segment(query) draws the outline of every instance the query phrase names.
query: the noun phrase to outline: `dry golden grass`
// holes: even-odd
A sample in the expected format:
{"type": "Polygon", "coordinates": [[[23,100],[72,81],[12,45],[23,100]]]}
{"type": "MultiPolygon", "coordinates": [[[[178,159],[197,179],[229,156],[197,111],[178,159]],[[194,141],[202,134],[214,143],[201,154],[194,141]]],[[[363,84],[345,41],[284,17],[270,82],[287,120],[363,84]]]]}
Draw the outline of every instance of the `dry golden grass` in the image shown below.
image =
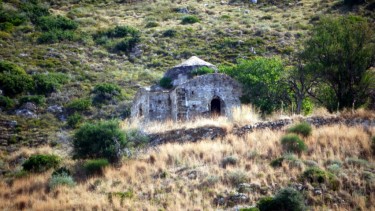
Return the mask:
{"type": "MultiPolygon", "coordinates": [[[[195,143],[176,144],[172,143],[159,146],[140,156],[124,160],[120,166],[105,169],[103,176],[95,176],[79,182],[74,188],[60,187],[49,191],[48,183],[51,173],[35,174],[22,178],[9,181],[1,180],[0,185],[0,210],[11,210],[24,208],[28,210],[66,210],[70,209],[83,210],[157,210],[161,209],[170,210],[213,210],[218,208],[213,203],[213,199],[220,194],[228,194],[236,191],[236,186],[230,182],[231,175],[237,174],[244,175],[245,181],[269,188],[265,195],[258,192],[250,193],[250,205],[255,204],[262,196],[274,194],[280,187],[285,187],[293,181],[298,181],[299,176],[307,166],[303,165],[295,167],[286,163],[280,168],[273,168],[269,165],[270,161],[284,154],[280,145],[279,141],[284,131],[259,130],[241,137],[229,135],[222,139],[214,141],[208,140],[195,143]],[[235,165],[222,166],[222,160],[229,156],[234,157],[237,161],[235,165]],[[132,192],[132,197],[121,199],[121,193],[132,192]]],[[[298,158],[301,162],[308,160],[316,161],[320,168],[325,169],[327,161],[334,160],[340,161],[344,164],[338,177],[341,183],[341,188],[337,191],[329,194],[339,196],[344,199],[345,203],[331,203],[320,196],[315,196],[309,192],[304,193],[312,206],[312,210],[318,210],[330,208],[337,210],[350,210],[357,208],[364,210],[375,210],[375,194],[369,194],[368,190],[375,190],[374,183],[366,180],[360,175],[371,167],[366,167],[349,164],[345,160],[349,158],[361,158],[374,165],[374,158],[371,154],[369,144],[370,136],[375,135],[375,128],[366,131],[360,127],[349,127],[337,125],[318,128],[314,128],[312,135],[304,140],[310,149],[298,158]]],[[[16,157],[23,153],[32,154],[33,150],[23,149],[9,156],[16,157]]],[[[65,165],[72,167],[74,162],[66,159],[65,165]]],[[[53,149],[47,149],[47,152],[54,153],[53,149]]]]}

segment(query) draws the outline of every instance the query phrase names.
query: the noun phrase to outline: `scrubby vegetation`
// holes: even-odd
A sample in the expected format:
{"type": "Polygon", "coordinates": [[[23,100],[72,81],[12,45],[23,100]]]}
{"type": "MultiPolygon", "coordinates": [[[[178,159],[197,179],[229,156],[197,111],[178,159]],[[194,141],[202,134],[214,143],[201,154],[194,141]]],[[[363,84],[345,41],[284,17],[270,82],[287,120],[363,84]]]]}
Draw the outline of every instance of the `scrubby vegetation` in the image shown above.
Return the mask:
{"type": "Polygon", "coordinates": [[[34,172],[42,172],[52,168],[56,168],[59,164],[60,163],[60,159],[59,157],[55,155],[41,154],[36,154],[38,155],[33,155],[25,161],[22,165],[24,170],[34,172]]]}

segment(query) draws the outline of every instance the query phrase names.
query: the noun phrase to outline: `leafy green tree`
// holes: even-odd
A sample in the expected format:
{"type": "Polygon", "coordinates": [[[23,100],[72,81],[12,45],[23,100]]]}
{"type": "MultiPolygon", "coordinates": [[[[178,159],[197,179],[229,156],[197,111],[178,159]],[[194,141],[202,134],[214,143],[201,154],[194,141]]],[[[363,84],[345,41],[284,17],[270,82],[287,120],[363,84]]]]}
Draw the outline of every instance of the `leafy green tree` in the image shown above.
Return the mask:
{"type": "Polygon", "coordinates": [[[314,70],[312,75],[318,79],[321,83],[315,91],[315,96],[331,110],[335,109],[335,104],[340,109],[347,107],[358,107],[366,102],[369,97],[370,86],[375,83],[374,73],[369,71],[370,67],[374,65],[375,57],[374,32],[367,20],[361,17],[350,15],[351,16],[330,17],[332,16],[323,17],[317,25],[313,28],[311,38],[306,41],[304,51],[301,56],[307,63],[307,68],[314,70]],[[333,99],[321,99],[330,95],[333,92],[333,99]],[[322,89],[324,93],[322,96],[316,93],[322,89]]]}
{"type": "Polygon", "coordinates": [[[260,108],[263,113],[268,114],[281,107],[290,103],[290,98],[287,87],[287,83],[284,79],[284,67],[281,59],[276,57],[270,58],[257,57],[251,60],[241,60],[237,65],[229,67],[222,67],[221,71],[238,80],[243,86],[243,91],[242,102],[247,103],[251,103],[260,108]]]}
{"type": "Polygon", "coordinates": [[[32,77],[26,73],[24,69],[23,69],[17,65],[6,61],[0,61],[0,88],[4,93],[4,95],[9,96],[14,96],[21,93],[26,91],[32,88],[33,82],[32,77]]]}

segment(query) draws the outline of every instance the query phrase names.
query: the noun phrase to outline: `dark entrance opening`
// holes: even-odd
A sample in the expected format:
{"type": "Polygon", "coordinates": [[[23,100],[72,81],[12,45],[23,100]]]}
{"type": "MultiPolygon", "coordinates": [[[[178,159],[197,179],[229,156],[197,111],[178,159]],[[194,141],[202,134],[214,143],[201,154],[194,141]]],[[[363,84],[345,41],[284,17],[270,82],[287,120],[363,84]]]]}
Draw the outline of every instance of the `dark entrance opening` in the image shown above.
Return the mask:
{"type": "Polygon", "coordinates": [[[141,107],[139,109],[139,117],[142,117],[143,115],[143,111],[141,107]]]}
{"type": "Polygon", "coordinates": [[[221,113],[221,102],[219,98],[214,98],[211,102],[211,114],[214,115],[219,116],[221,113]]]}

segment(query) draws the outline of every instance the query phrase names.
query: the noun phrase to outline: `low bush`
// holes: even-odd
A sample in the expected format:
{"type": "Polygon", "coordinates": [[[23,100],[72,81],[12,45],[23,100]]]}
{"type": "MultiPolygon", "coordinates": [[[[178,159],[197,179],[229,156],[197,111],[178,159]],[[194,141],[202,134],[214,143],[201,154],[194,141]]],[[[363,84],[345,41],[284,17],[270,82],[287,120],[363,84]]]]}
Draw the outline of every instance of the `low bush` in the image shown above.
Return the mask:
{"type": "Polygon", "coordinates": [[[3,95],[8,96],[14,96],[18,94],[22,93],[32,88],[33,84],[33,82],[32,77],[27,74],[22,68],[17,65],[10,62],[4,61],[0,61],[0,88],[3,92],[3,95]]]}
{"type": "Polygon", "coordinates": [[[40,94],[47,95],[58,90],[61,86],[69,81],[69,80],[68,76],[62,73],[50,73],[46,74],[37,74],[33,75],[33,76],[35,83],[35,87],[34,89],[36,93],[40,94]]]}
{"type": "Polygon", "coordinates": [[[140,38],[138,37],[127,37],[129,38],[125,38],[120,41],[114,46],[113,50],[118,51],[124,52],[127,53],[131,52],[136,45],[140,40],[140,38]]]}
{"type": "Polygon", "coordinates": [[[52,176],[48,184],[49,188],[54,189],[59,186],[65,186],[72,187],[76,185],[76,184],[73,178],[69,175],[65,173],[60,173],[62,174],[57,174],[52,176]]]}
{"type": "Polygon", "coordinates": [[[39,18],[36,25],[37,25],[38,29],[42,31],[64,30],[76,30],[78,27],[78,23],[68,18],[59,15],[57,16],[44,16],[39,18]]]}
{"type": "Polygon", "coordinates": [[[162,35],[164,37],[176,37],[177,35],[177,30],[171,29],[167,29],[169,30],[164,31],[162,35]]]}
{"type": "Polygon", "coordinates": [[[227,179],[229,182],[230,183],[234,186],[236,186],[242,183],[248,182],[248,177],[246,173],[242,171],[236,170],[238,171],[234,171],[229,173],[228,172],[227,179]]]}
{"type": "Polygon", "coordinates": [[[69,127],[73,128],[77,128],[82,122],[83,121],[83,117],[79,114],[77,113],[75,113],[71,115],[67,118],[67,123],[69,127]]]}
{"type": "Polygon", "coordinates": [[[299,136],[294,134],[287,134],[281,138],[281,143],[283,147],[284,150],[288,152],[301,153],[306,150],[307,150],[307,146],[305,144],[303,140],[301,140],[299,136]]]}
{"type": "Polygon", "coordinates": [[[93,92],[95,95],[93,99],[93,103],[96,104],[101,104],[106,103],[110,101],[119,99],[121,96],[121,90],[119,86],[115,84],[106,83],[102,83],[95,86],[93,92]]]}
{"type": "Polygon", "coordinates": [[[127,140],[126,147],[129,148],[133,148],[140,147],[148,143],[149,139],[149,137],[144,133],[138,129],[126,129],[125,132],[126,142],[127,140]]]}
{"type": "Polygon", "coordinates": [[[7,110],[14,108],[15,104],[14,100],[6,96],[0,95],[0,108],[7,110]]]}
{"type": "Polygon", "coordinates": [[[200,20],[198,17],[191,15],[187,15],[189,16],[184,16],[181,21],[181,24],[193,24],[201,21],[200,20]]]}
{"type": "Polygon", "coordinates": [[[265,197],[261,199],[260,200],[257,204],[257,208],[258,207],[260,211],[268,211],[279,210],[298,211],[302,211],[306,210],[306,208],[304,202],[304,198],[301,193],[294,189],[289,187],[287,188],[282,189],[274,196],[276,197],[265,197]]]}
{"type": "Polygon", "coordinates": [[[79,37],[72,31],[57,30],[53,30],[51,31],[44,32],[38,37],[37,42],[40,44],[49,44],[56,43],[62,41],[74,41],[78,40],[79,37]]]}
{"type": "Polygon", "coordinates": [[[305,137],[310,136],[312,131],[312,129],[310,124],[306,122],[302,122],[302,123],[297,124],[287,129],[287,132],[290,133],[294,133],[299,134],[305,137]]]}
{"type": "Polygon", "coordinates": [[[89,160],[85,162],[84,167],[85,170],[88,175],[95,175],[93,174],[99,175],[103,173],[103,169],[108,166],[109,166],[109,163],[107,159],[95,159],[93,160],[89,160]]]}
{"type": "Polygon", "coordinates": [[[69,175],[70,177],[71,173],[70,170],[68,168],[64,167],[61,167],[53,171],[52,176],[63,175],[61,174],[69,175]]]}
{"type": "Polygon", "coordinates": [[[82,126],[78,129],[74,135],[73,141],[74,157],[77,158],[105,158],[112,162],[119,161],[122,155],[122,148],[126,146],[125,134],[120,130],[119,123],[115,121],[103,121],[96,123],[87,123],[82,126]]]}
{"type": "Polygon", "coordinates": [[[172,79],[168,77],[164,77],[159,81],[159,85],[164,88],[167,89],[171,89],[173,87],[172,80],[172,79]]]}
{"type": "Polygon", "coordinates": [[[230,156],[223,158],[221,162],[221,163],[224,168],[228,165],[236,165],[238,161],[238,158],[233,156],[230,156]]]}
{"type": "Polygon", "coordinates": [[[325,184],[325,185],[333,190],[337,190],[339,188],[340,184],[340,183],[336,176],[329,172],[327,172],[323,170],[316,167],[312,167],[304,171],[300,178],[303,182],[308,182],[314,186],[317,186],[321,184],[325,184]]]}
{"type": "Polygon", "coordinates": [[[51,15],[50,14],[48,8],[37,1],[24,1],[24,2],[20,4],[20,8],[33,23],[37,23],[37,20],[42,17],[51,15]]]}
{"type": "Polygon", "coordinates": [[[211,68],[207,67],[201,67],[199,68],[198,68],[192,71],[191,73],[193,76],[197,76],[202,75],[215,73],[215,70],[211,68]]]}
{"type": "Polygon", "coordinates": [[[29,95],[27,96],[22,96],[19,100],[19,102],[21,105],[28,102],[34,103],[36,105],[44,105],[46,102],[46,100],[44,96],[40,95],[29,95]]]}
{"type": "Polygon", "coordinates": [[[26,160],[22,165],[24,170],[34,172],[43,172],[47,170],[52,168],[56,168],[59,164],[60,163],[60,159],[59,157],[55,155],[43,154],[36,154],[38,155],[33,155],[26,160]]]}
{"type": "Polygon", "coordinates": [[[275,168],[280,167],[281,167],[284,160],[284,157],[281,157],[277,158],[271,161],[270,164],[271,166],[275,168]]]}
{"type": "Polygon", "coordinates": [[[75,99],[68,103],[66,107],[70,112],[75,112],[80,111],[80,112],[89,110],[92,104],[92,101],[89,99],[75,99]]]}
{"type": "Polygon", "coordinates": [[[158,23],[154,21],[151,21],[147,23],[145,27],[147,28],[151,28],[159,26],[159,24],[158,23]]]}

